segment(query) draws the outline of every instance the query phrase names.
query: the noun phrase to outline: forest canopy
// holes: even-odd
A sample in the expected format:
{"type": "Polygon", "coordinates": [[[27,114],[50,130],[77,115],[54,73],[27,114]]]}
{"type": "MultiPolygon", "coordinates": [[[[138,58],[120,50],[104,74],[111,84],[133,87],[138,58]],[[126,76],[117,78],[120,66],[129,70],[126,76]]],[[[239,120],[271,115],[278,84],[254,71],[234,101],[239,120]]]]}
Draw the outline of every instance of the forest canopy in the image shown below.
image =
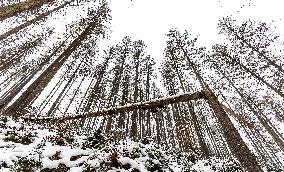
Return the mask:
{"type": "MultiPolygon", "coordinates": [[[[158,59],[152,56],[145,41],[127,35],[121,40],[109,45],[112,22],[111,1],[101,0],[88,1],[82,0],[57,1],[49,0],[27,0],[21,2],[5,0],[0,9],[0,115],[3,121],[0,126],[2,134],[10,138],[3,142],[14,141],[9,134],[7,128],[12,128],[6,118],[31,126],[39,124],[43,127],[55,129],[61,134],[55,137],[71,147],[78,144],[68,142],[68,134],[74,132],[78,138],[84,134],[96,139],[105,137],[102,133],[113,140],[107,143],[95,142],[89,149],[98,144],[102,146],[115,144],[130,139],[133,145],[142,140],[146,145],[153,141],[166,149],[179,150],[182,158],[198,158],[207,162],[214,157],[223,162],[224,169],[235,171],[284,171],[284,78],[283,41],[281,34],[274,31],[270,23],[251,19],[241,22],[230,16],[220,18],[217,24],[217,29],[224,39],[210,47],[200,45],[198,35],[191,33],[190,29],[186,30],[171,28],[166,35],[165,45],[162,58],[158,59]],[[69,13],[76,10],[80,10],[81,15],[74,17],[69,13]],[[51,24],[56,20],[62,21],[59,27],[51,24]],[[228,166],[231,162],[235,163],[234,167],[228,166]],[[57,27],[64,28],[64,32],[57,27]]],[[[126,156],[123,152],[113,153],[110,167],[99,169],[105,171],[112,169],[118,170],[126,168],[121,156],[126,156]]],[[[181,171],[191,170],[197,160],[192,160],[191,167],[185,166],[181,171]]],[[[172,168],[160,162],[159,169],[163,170],[172,168]]],[[[9,164],[0,158],[0,167],[9,164]]],[[[166,151],[157,157],[166,158],[166,151]]],[[[149,151],[143,145],[139,151],[149,151]]],[[[130,165],[129,170],[137,169],[130,165]]],[[[80,150],[88,148],[79,146],[80,150]]],[[[65,164],[68,169],[72,165],[65,164]]]]}

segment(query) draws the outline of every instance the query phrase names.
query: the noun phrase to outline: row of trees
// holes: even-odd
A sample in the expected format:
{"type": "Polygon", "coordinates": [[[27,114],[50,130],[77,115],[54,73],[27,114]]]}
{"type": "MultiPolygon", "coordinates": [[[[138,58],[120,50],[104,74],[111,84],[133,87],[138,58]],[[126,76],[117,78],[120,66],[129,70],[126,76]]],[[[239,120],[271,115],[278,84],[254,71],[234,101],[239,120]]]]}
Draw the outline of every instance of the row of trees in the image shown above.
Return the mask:
{"type": "MultiPolygon", "coordinates": [[[[169,147],[175,146],[186,152],[193,151],[205,158],[216,156],[222,158],[236,157],[247,171],[262,171],[263,167],[281,168],[282,157],[284,150],[284,140],[280,127],[284,121],[283,112],[283,61],[274,48],[277,43],[278,37],[272,33],[267,24],[248,21],[239,26],[229,17],[221,19],[218,26],[221,34],[227,35],[227,43],[214,45],[210,51],[203,47],[199,47],[195,44],[199,39],[191,37],[187,30],[183,33],[175,29],[169,31],[163,60],[160,70],[162,77],[158,79],[155,61],[146,51],[147,47],[142,40],[133,41],[130,37],[125,37],[122,41],[106,50],[102,51],[99,42],[107,37],[107,28],[110,17],[110,10],[106,2],[101,1],[96,9],[89,9],[87,17],[73,23],[63,41],[57,42],[45,50],[44,54],[37,55],[36,51],[43,47],[53,33],[53,28],[46,28],[39,34],[29,36],[25,28],[36,25],[53,12],[67,8],[73,0],[60,3],[54,8],[41,13],[32,19],[20,24],[0,35],[0,41],[4,48],[0,50],[0,70],[1,74],[0,95],[1,114],[19,117],[30,115],[52,117],[58,117],[67,123],[66,126],[90,132],[95,129],[99,129],[110,135],[114,135],[117,140],[129,137],[136,139],[151,137],[169,147]],[[23,40],[19,38],[24,32],[27,37],[23,40]]],[[[20,8],[15,12],[6,13],[0,12],[4,20],[17,15],[24,11],[31,10],[51,1],[38,2],[30,0],[24,3],[25,9],[20,3],[10,6],[0,7],[13,9],[17,4],[20,8]]]]}

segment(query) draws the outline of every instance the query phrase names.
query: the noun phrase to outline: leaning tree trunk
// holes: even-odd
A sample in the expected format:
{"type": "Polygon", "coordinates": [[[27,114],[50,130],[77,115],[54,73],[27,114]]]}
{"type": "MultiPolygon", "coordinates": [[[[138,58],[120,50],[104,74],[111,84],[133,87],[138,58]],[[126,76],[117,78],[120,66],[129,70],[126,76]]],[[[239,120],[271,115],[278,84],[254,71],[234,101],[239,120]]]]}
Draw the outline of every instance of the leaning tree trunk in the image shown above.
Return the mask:
{"type": "Polygon", "coordinates": [[[65,94],[70,88],[73,84],[74,80],[75,82],[77,72],[80,70],[80,66],[81,66],[83,61],[81,61],[79,65],[78,65],[76,69],[70,77],[64,87],[61,91],[59,95],[58,95],[56,99],[53,103],[51,107],[47,113],[48,116],[52,116],[55,112],[56,111],[58,106],[59,106],[59,103],[63,98],[65,94]]]}
{"type": "Polygon", "coordinates": [[[46,3],[52,2],[55,0],[29,0],[15,4],[10,5],[2,7],[0,7],[0,21],[1,21],[10,17],[14,16],[19,13],[28,10],[33,10],[37,8],[42,6],[42,5],[46,3]]]}
{"type": "Polygon", "coordinates": [[[222,107],[217,98],[214,94],[209,88],[208,85],[206,89],[207,89],[205,93],[209,104],[216,115],[218,119],[218,120],[221,124],[224,135],[226,137],[226,141],[228,142],[229,147],[232,152],[237,158],[241,164],[247,171],[256,172],[261,172],[263,171],[259,165],[258,164],[256,158],[249,149],[234,126],[230,119],[222,107]]]}
{"type": "Polygon", "coordinates": [[[86,118],[102,116],[109,115],[115,115],[121,113],[131,112],[135,110],[151,110],[155,108],[163,108],[167,105],[174,104],[174,103],[187,102],[193,100],[205,99],[205,94],[202,90],[201,92],[196,92],[191,94],[187,93],[170,97],[158,99],[151,101],[134,103],[125,105],[126,106],[113,107],[99,111],[91,112],[80,114],[76,114],[72,116],[69,116],[57,118],[52,117],[48,118],[42,118],[38,117],[34,118],[22,118],[26,120],[37,122],[37,121],[46,122],[64,122],[67,120],[79,119],[86,118]]]}
{"type": "Polygon", "coordinates": [[[21,114],[16,114],[16,112],[23,112],[24,108],[26,108],[30,103],[32,101],[39,95],[48,84],[55,75],[57,72],[66,61],[73,51],[74,51],[79,47],[81,43],[87,36],[91,31],[92,27],[89,25],[69,46],[45,71],[30,85],[14,103],[2,112],[3,114],[8,115],[13,115],[18,116],[21,114]]]}
{"type": "Polygon", "coordinates": [[[251,152],[246,144],[241,137],[238,131],[234,126],[229,117],[226,113],[222,107],[222,106],[213,92],[205,82],[201,75],[199,73],[194,63],[188,57],[186,51],[185,53],[188,63],[198,79],[204,91],[209,104],[216,116],[221,125],[222,129],[223,132],[229,147],[232,152],[236,157],[241,164],[245,169],[246,170],[250,172],[261,172],[263,171],[257,161],[255,155],[251,152]]]}
{"type": "Polygon", "coordinates": [[[60,9],[65,7],[67,5],[74,1],[75,0],[71,0],[71,1],[66,2],[59,6],[53,9],[42,14],[41,14],[33,19],[29,20],[22,24],[0,35],[0,41],[1,41],[16,33],[25,28],[43,19],[52,13],[60,9]]]}
{"type": "Polygon", "coordinates": [[[273,66],[279,71],[283,73],[284,73],[284,71],[282,67],[276,63],[274,59],[270,59],[270,58],[266,56],[264,52],[260,50],[260,48],[254,46],[247,41],[241,36],[230,26],[226,24],[225,26],[231,31],[233,35],[235,35],[236,38],[249,48],[253,51],[257,53],[259,55],[257,56],[260,60],[261,58],[259,57],[263,57],[268,63],[268,64],[273,66]]]}
{"type": "Polygon", "coordinates": [[[57,47],[55,49],[50,55],[39,64],[34,71],[32,71],[29,75],[24,77],[24,81],[23,79],[22,82],[15,87],[14,88],[14,89],[10,91],[7,97],[6,96],[2,103],[3,107],[3,109],[8,105],[17,94],[21,91],[24,86],[30,82],[36,73],[37,73],[43,69],[43,67],[49,63],[51,59],[59,50],[64,44],[64,42],[57,47]]]}
{"type": "Polygon", "coordinates": [[[267,86],[269,88],[275,92],[276,93],[283,98],[284,98],[284,94],[279,90],[277,89],[265,80],[264,79],[264,78],[260,76],[251,70],[240,62],[239,59],[234,58],[229,54],[222,53],[222,55],[223,55],[229,58],[234,61],[238,61],[239,62],[238,65],[245,71],[250,74],[257,79],[267,86]]]}
{"type": "MultiPolygon", "coordinates": [[[[272,137],[276,143],[280,148],[283,152],[284,150],[284,143],[282,139],[280,138],[281,136],[281,134],[276,131],[278,130],[273,129],[272,126],[269,125],[270,121],[267,120],[265,116],[261,111],[260,113],[261,115],[257,112],[249,102],[245,95],[237,88],[231,80],[225,73],[220,70],[219,71],[223,76],[230,84],[236,91],[238,93],[245,103],[257,118],[259,121],[263,126],[266,130],[272,137]]],[[[214,65],[217,67],[219,67],[216,64],[214,65]]]]}
{"type": "Polygon", "coordinates": [[[95,13],[96,15],[92,17],[92,21],[89,21],[89,22],[85,29],[62,53],[35,81],[31,84],[13,104],[3,111],[2,114],[19,116],[22,114],[15,114],[15,112],[22,112],[24,108],[32,102],[44,89],[69,57],[81,44],[91,33],[95,32],[95,35],[99,36],[100,35],[105,35],[105,31],[104,22],[105,22],[109,19],[109,15],[108,14],[109,10],[106,2],[99,7],[95,13]]]}

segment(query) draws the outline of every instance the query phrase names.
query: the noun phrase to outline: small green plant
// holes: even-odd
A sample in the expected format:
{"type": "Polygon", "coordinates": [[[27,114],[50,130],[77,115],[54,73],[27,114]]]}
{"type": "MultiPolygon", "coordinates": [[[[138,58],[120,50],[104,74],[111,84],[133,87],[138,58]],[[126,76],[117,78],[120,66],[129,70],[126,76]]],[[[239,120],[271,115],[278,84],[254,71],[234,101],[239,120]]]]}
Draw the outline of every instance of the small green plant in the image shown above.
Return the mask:
{"type": "Polygon", "coordinates": [[[0,121],[4,122],[2,123],[7,123],[8,121],[8,119],[5,115],[4,117],[0,117],[0,121]]]}
{"type": "Polygon", "coordinates": [[[34,160],[35,159],[29,159],[25,157],[24,157],[22,158],[21,158],[15,163],[14,168],[12,171],[17,172],[32,172],[42,167],[42,162],[34,160]]]}
{"type": "Polygon", "coordinates": [[[150,159],[146,161],[146,166],[148,171],[152,172],[156,171],[161,172],[163,171],[161,166],[159,162],[154,161],[151,159],[150,159]]]}
{"type": "Polygon", "coordinates": [[[0,169],[3,168],[9,168],[6,162],[4,161],[0,161],[0,169]]]}
{"type": "Polygon", "coordinates": [[[65,145],[65,140],[63,136],[59,135],[59,136],[54,135],[52,136],[47,136],[45,139],[46,141],[54,144],[62,146],[65,145]]]}
{"type": "Polygon", "coordinates": [[[34,138],[33,140],[33,137],[36,137],[30,133],[26,134],[26,133],[23,135],[21,135],[17,133],[13,130],[14,131],[7,131],[7,133],[5,135],[4,141],[8,142],[9,141],[17,143],[21,143],[22,144],[27,145],[33,142],[34,138]]]}
{"type": "Polygon", "coordinates": [[[83,145],[84,150],[86,148],[101,148],[105,146],[106,142],[106,141],[100,130],[97,130],[97,131],[89,136],[88,136],[87,140],[83,145]]]}
{"type": "Polygon", "coordinates": [[[109,157],[108,158],[109,163],[110,161],[109,165],[112,167],[116,167],[117,168],[121,167],[121,165],[118,161],[118,155],[117,151],[113,151],[109,157]]]}
{"type": "Polygon", "coordinates": [[[8,121],[7,117],[0,117],[0,128],[6,129],[7,128],[6,124],[8,121]]]}
{"type": "Polygon", "coordinates": [[[134,147],[132,152],[130,154],[130,158],[134,159],[137,158],[141,157],[142,155],[140,148],[136,147],[134,147]]]}

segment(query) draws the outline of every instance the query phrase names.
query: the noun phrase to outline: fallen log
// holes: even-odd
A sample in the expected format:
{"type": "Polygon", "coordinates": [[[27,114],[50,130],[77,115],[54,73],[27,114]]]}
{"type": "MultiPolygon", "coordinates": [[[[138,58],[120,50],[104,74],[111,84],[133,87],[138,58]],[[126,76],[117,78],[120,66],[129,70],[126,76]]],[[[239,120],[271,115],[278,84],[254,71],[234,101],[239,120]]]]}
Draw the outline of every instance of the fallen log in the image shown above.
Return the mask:
{"type": "Polygon", "coordinates": [[[191,93],[184,93],[184,94],[167,97],[165,98],[157,99],[150,101],[134,103],[123,106],[112,107],[107,109],[104,109],[100,111],[85,113],[77,115],[62,117],[55,118],[49,117],[44,117],[40,118],[36,117],[32,118],[28,117],[22,117],[25,121],[38,122],[63,122],[67,120],[81,119],[82,118],[95,117],[105,115],[113,115],[124,112],[128,112],[140,109],[141,110],[146,110],[150,109],[151,110],[155,108],[163,108],[167,105],[182,102],[187,102],[187,101],[203,99],[205,98],[205,94],[203,90],[199,92],[191,93]]]}

